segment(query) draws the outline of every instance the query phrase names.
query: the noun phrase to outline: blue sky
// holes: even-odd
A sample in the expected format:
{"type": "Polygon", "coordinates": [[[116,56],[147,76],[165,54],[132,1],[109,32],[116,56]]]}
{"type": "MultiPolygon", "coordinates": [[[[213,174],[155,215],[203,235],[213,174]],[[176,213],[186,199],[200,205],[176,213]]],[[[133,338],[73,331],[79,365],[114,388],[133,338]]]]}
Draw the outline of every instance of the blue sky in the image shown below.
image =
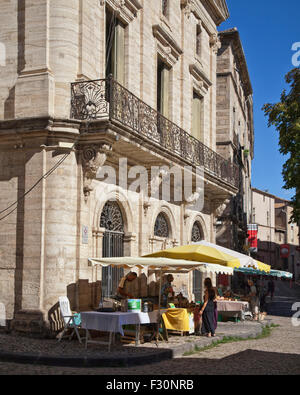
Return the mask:
{"type": "Polygon", "coordinates": [[[219,30],[223,30],[234,27],[238,27],[246,57],[254,93],[255,150],[255,157],[253,163],[252,183],[253,187],[263,190],[267,190],[271,193],[288,200],[295,194],[293,190],[288,191],[283,188],[282,166],[286,159],[279,153],[278,134],[274,127],[268,128],[267,119],[261,109],[266,102],[274,103],[279,101],[281,93],[286,86],[284,75],[293,68],[292,59],[293,54],[292,47],[293,43],[300,42],[300,0],[227,0],[230,16],[226,22],[220,25],[219,30]]]}

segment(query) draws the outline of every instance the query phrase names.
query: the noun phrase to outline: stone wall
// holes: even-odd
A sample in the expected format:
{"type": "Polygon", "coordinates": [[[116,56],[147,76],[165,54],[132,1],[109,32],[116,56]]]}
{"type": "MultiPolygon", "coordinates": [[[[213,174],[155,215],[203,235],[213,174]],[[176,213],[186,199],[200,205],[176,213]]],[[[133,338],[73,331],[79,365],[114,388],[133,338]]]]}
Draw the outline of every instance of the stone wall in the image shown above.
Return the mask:
{"type": "MultiPolygon", "coordinates": [[[[125,26],[125,86],[154,109],[157,104],[157,61],[159,56],[170,68],[170,89],[169,118],[187,131],[191,132],[193,91],[204,97],[203,121],[204,143],[216,151],[216,54],[219,46],[215,21],[200,1],[194,2],[191,10],[188,4],[179,0],[172,0],[168,18],[162,16],[160,0],[119,1],[79,0],[8,0],[2,5],[0,17],[0,43],[4,43],[7,57],[5,67],[0,66],[0,211],[19,199],[40,179],[34,190],[19,202],[17,210],[2,221],[0,231],[0,302],[5,304],[8,319],[15,319],[16,326],[25,330],[42,330],[49,313],[57,303],[58,297],[69,294],[75,308],[92,307],[99,295],[100,270],[96,276],[88,265],[88,257],[102,257],[100,219],[101,211],[111,192],[106,185],[95,180],[90,197],[83,194],[84,179],[81,148],[71,152],[49,178],[42,178],[64,156],[64,151],[48,148],[62,142],[76,143],[79,139],[79,124],[70,126],[70,85],[72,81],[105,78],[105,2],[111,10],[115,10],[125,26]],[[196,26],[201,25],[201,54],[196,54],[196,26]],[[85,225],[88,229],[88,243],[83,243],[82,230],[85,225]],[[4,123],[8,118],[16,121],[4,123]]],[[[138,193],[134,204],[128,197],[121,202],[125,223],[125,254],[139,256],[165,248],[190,242],[192,226],[196,220],[201,223],[204,237],[208,240],[215,242],[214,214],[211,208],[212,189],[205,194],[206,210],[202,213],[188,211],[184,205],[153,200],[145,202],[138,193]],[[154,237],[154,223],[160,211],[168,217],[171,235],[166,239],[154,237]]],[[[150,160],[162,162],[164,151],[159,158],[156,151],[150,160]]],[[[93,137],[82,136],[83,144],[89,144],[93,137]]],[[[215,190],[224,194],[227,188],[214,185],[215,190]]],[[[191,295],[190,279],[185,279],[188,291],[191,295]]],[[[113,148],[110,154],[115,162],[117,156],[113,148]]],[[[127,195],[121,189],[120,194],[127,195]]]]}

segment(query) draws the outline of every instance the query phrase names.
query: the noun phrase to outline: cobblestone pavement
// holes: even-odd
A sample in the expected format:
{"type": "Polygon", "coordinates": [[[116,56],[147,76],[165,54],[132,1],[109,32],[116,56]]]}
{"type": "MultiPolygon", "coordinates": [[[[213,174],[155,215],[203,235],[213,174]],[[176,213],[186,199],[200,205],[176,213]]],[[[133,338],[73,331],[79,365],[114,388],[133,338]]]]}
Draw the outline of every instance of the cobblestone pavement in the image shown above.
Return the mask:
{"type": "Polygon", "coordinates": [[[289,281],[281,281],[277,280],[275,283],[275,289],[274,298],[272,302],[270,297],[267,298],[267,310],[268,314],[272,315],[290,317],[294,314],[292,307],[295,302],[300,302],[300,286],[293,283],[291,288],[289,281]]]}
{"type": "MultiPolygon", "coordinates": [[[[84,345],[80,345],[76,338],[70,342],[66,339],[59,342],[55,339],[42,339],[26,337],[18,335],[10,334],[0,333],[0,351],[11,353],[19,353],[42,354],[47,356],[62,357],[95,357],[99,358],[127,356],[135,355],[156,354],[157,350],[155,342],[146,342],[137,349],[134,344],[125,345],[117,341],[109,354],[108,347],[90,344],[86,350],[84,345]]],[[[218,324],[217,334],[228,336],[247,337],[252,333],[257,333],[262,327],[256,322],[246,321],[243,323],[223,322],[218,324]]],[[[200,343],[201,347],[207,345],[207,338],[203,337],[199,337],[192,335],[183,337],[179,336],[169,336],[169,343],[160,343],[160,348],[167,349],[171,349],[195,342],[200,343]]],[[[109,340],[104,336],[101,340],[109,340]]]]}
{"type": "Polygon", "coordinates": [[[90,375],[179,375],[244,374],[288,374],[299,375],[300,371],[300,327],[294,327],[290,318],[282,317],[271,317],[273,323],[281,325],[273,329],[271,336],[257,340],[249,340],[238,342],[219,345],[220,346],[189,356],[176,358],[159,363],[128,368],[82,368],[52,367],[32,365],[25,365],[10,363],[0,363],[0,374],[11,375],[19,374],[34,375],[79,375],[79,374],[90,375]]]}

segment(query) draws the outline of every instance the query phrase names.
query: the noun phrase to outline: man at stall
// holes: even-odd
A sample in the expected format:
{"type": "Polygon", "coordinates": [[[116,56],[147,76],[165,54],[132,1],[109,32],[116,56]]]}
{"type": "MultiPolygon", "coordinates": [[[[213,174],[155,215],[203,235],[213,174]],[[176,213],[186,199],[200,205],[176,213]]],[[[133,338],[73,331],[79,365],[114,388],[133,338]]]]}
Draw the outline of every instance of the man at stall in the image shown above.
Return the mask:
{"type": "Polygon", "coordinates": [[[173,278],[172,274],[168,274],[167,277],[167,281],[162,287],[161,292],[162,302],[161,300],[162,307],[168,307],[168,299],[172,297],[173,299],[175,294],[172,285],[173,280],[174,282],[174,276],[173,278]]]}
{"type": "Polygon", "coordinates": [[[137,277],[137,273],[133,272],[129,272],[128,274],[121,279],[119,285],[118,284],[117,297],[120,299],[132,299],[133,297],[133,295],[129,293],[128,294],[127,288],[128,282],[130,282],[134,281],[137,277]]]}
{"type": "Polygon", "coordinates": [[[271,302],[273,300],[275,289],[275,284],[273,278],[270,278],[269,282],[268,283],[268,289],[267,293],[268,297],[270,294],[271,298],[271,302]]]}
{"type": "Polygon", "coordinates": [[[224,298],[228,298],[229,299],[233,297],[233,293],[230,287],[231,286],[227,286],[226,290],[223,293],[224,298]]]}

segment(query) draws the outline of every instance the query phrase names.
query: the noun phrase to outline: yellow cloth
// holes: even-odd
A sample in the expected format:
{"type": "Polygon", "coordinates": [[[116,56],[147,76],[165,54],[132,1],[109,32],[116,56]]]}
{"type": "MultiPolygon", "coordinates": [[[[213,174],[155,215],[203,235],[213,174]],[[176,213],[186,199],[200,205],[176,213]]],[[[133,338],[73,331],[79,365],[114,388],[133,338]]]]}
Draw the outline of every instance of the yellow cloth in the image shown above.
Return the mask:
{"type": "Polygon", "coordinates": [[[157,252],[146,256],[147,257],[161,257],[175,259],[181,259],[208,263],[217,264],[234,268],[240,267],[240,260],[211,246],[197,245],[185,245],[187,246],[182,246],[157,252]]]}
{"type": "Polygon", "coordinates": [[[171,330],[189,332],[190,329],[189,316],[187,309],[182,309],[177,308],[173,309],[169,309],[166,313],[164,313],[162,317],[163,317],[164,323],[167,330],[171,330]]]}

